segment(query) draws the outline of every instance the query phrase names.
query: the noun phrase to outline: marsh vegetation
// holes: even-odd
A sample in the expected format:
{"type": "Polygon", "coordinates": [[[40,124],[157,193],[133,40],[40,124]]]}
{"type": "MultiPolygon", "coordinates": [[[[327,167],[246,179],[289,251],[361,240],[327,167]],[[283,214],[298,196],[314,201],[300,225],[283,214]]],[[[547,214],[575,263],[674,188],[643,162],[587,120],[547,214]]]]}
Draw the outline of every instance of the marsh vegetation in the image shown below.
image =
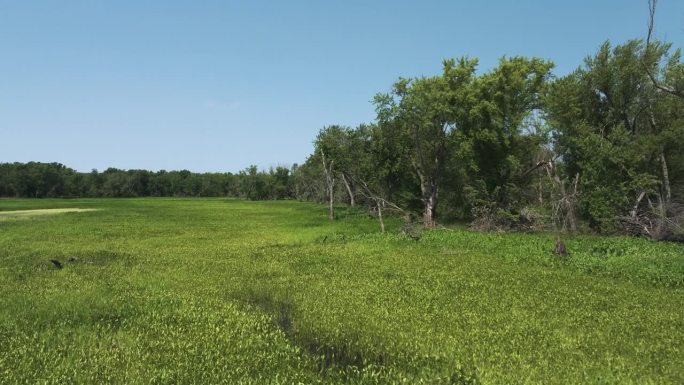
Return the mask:
{"type": "Polygon", "coordinates": [[[402,221],[388,217],[386,234],[379,234],[376,222],[363,211],[338,205],[335,222],[327,220],[327,207],[302,202],[253,202],[219,199],[104,199],[96,200],[0,200],[1,210],[80,208],[94,211],[0,221],[0,372],[3,383],[253,383],[358,383],[451,384],[682,383],[684,379],[684,290],[684,246],[623,237],[570,236],[564,241],[571,255],[564,259],[554,255],[554,234],[479,233],[463,229],[424,230],[417,241],[402,233],[402,221]],[[63,269],[56,269],[48,260],[61,260],[63,269]]]}

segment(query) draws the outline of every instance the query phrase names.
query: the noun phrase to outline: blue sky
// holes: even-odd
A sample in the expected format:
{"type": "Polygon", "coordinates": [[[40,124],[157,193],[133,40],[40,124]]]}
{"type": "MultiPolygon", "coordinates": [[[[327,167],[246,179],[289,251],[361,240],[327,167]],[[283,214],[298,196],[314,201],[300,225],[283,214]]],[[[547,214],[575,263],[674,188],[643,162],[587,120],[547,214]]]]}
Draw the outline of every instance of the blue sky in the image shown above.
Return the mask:
{"type": "MultiPolygon", "coordinates": [[[[396,78],[437,74],[444,58],[466,56],[479,57],[482,72],[493,67],[502,55],[540,56],[556,62],[555,74],[562,75],[573,70],[606,39],[616,43],[645,36],[648,9],[646,0],[394,1],[194,1],[0,0],[0,162],[57,161],[81,171],[106,168],[187,169],[194,171],[238,171],[253,163],[263,168],[280,164],[301,163],[312,149],[312,140],[319,129],[328,124],[354,125],[374,120],[373,94],[388,90],[396,78]]],[[[659,0],[655,36],[684,48],[684,0],[659,0]]]]}

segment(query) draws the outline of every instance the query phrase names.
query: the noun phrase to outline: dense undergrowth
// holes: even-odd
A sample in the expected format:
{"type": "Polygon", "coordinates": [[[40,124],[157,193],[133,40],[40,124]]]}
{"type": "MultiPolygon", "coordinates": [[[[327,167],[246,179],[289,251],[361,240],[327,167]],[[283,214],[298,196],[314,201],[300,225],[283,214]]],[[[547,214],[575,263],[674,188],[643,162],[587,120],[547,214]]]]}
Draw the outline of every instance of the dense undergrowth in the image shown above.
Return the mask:
{"type": "Polygon", "coordinates": [[[378,234],[377,223],[360,213],[340,208],[337,222],[328,222],[323,207],[295,202],[247,202],[232,200],[131,199],[127,200],[0,200],[0,210],[43,208],[97,208],[102,210],[0,221],[0,383],[212,383],[507,384],[511,383],[556,384],[574,383],[651,384],[684,383],[684,246],[634,238],[579,236],[564,238],[571,255],[567,259],[556,259],[551,252],[555,238],[552,234],[487,234],[447,229],[424,232],[418,242],[399,234],[400,223],[389,220],[390,235],[378,234]],[[65,266],[57,270],[48,260],[59,259],[65,266]]]}

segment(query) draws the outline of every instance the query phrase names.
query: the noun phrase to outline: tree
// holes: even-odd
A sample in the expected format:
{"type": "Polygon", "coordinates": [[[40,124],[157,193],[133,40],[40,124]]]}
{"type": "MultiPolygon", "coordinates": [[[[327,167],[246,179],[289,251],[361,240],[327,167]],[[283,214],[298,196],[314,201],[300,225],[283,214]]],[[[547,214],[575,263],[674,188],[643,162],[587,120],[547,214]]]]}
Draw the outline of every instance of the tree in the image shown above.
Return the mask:
{"type": "Polygon", "coordinates": [[[350,128],[337,125],[332,125],[323,128],[319,133],[315,141],[315,154],[322,166],[325,180],[325,184],[328,197],[329,213],[329,219],[334,219],[334,192],[336,176],[339,172],[350,197],[351,203],[353,203],[353,193],[350,186],[348,178],[344,175],[344,170],[349,170],[351,161],[348,155],[350,128]]]}
{"type": "Polygon", "coordinates": [[[401,79],[394,85],[392,94],[380,94],[376,96],[375,101],[379,124],[397,128],[397,133],[408,148],[412,149],[408,156],[413,169],[419,180],[420,196],[423,206],[423,222],[426,227],[434,227],[436,223],[436,214],[440,185],[444,177],[445,161],[453,150],[455,142],[449,140],[467,114],[469,95],[477,60],[463,58],[458,61],[448,60],[444,62],[443,75],[413,79],[401,79]]]}
{"type": "Polygon", "coordinates": [[[302,165],[293,166],[291,175],[293,192],[295,199],[307,201],[322,202],[327,202],[323,172],[315,152],[313,152],[302,165]]]}
{"type": "Polygon", "coordinates": [[[365,199],[370,211],[375,213],[379,221],[381,232],[385,233],[384,211],[390,211],[402,214],[408,220],[411,214],[399,205],[391,200],[392,187],[401,184],[400,175],[394,171],[401,169],[397,163],[401,158],[396,156],[397,152],[390,148],[384,138],[381,127],[377,125],[368,125],[362,124],[350,133],[350,150],[354,156],[353,169],[349,171],[350,178],[359,188],[359,195],[365,199]],[[395,154],[394,158],[387,154],[395,154]]]}
{"type": "Polygon", "coordinates": [[[460,142],[468,142],[470,154],[461,158],[471,157],[468,172],[469,201],[476,205],[488,206],[491,210],[515,211],[525,204],[523,190],[532,182],[526,171],[534,164],[539,150],[545,139],[544,135],[534,130],[530,118],[541,109],[541,94],[553,66],[551,62],[536,58],[513,57],[501,59],[498,67],[479,77],[472,88],[474,101],[469,115],[468,124],[463,125],[463,137],[460,142]]]}
{"type": "Polygon", "coordinates": [[[290,170],[286,167],[281,166],[277,166],[275,169],[271,169],[269,172],[271,179],[271,199],[283,199],[290,198],[291,193],[290,180],[290,170]]]}
{"type": "Polygon", "coordinates": [[[630,211],[638,212],[643,204],[654,206],[653,201],[663,209],[671,199],[671,174],[668,166],[670,157],[678,158],[684,135],[681,124],[684,100],[664,91],[655,86],[643,68],[644,60],[652,60],[656,63],[667,63],[658,67],[658,73],[666,73],[670,68],[679,66],[679,52],[668,55],[669,45],[651,42],[648,48],[642,41],[633,40],[613,48],[609,43],[603,44],[596,55],[587,58],[585,65],[566,77],[557,80],[549,90],[546,107],[549,122],[555,132],[555,147],[565,164],[566,176],[580,174],[580,210],[591,226],[598,231],[607,232],[619,230],[620,218],[627,216],[630,211]]]}

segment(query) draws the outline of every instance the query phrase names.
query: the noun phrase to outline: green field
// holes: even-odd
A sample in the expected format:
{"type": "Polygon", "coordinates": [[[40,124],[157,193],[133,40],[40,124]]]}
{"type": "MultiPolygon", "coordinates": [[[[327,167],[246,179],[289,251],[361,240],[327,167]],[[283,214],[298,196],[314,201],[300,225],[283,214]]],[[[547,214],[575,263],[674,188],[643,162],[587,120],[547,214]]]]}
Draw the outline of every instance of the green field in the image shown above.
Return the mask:
{"type": "Polygon", "coordinates": [[[297,383],[514,384],[684,384],[684,246],[630,238],[578,236],[566,239],[571,258],[560,261],[552,255],[554,235],[486,234],[446,229],[424,232],[418,242],[399,234],[400,222],[389,222],[390,235],[379,235],[377,222],[362,213],[340,207],[337,220],[329,223],[323,206],[294,202],[252,202],[212,199],[87,199],[79,200],[0,200],[0,263],[0,383],[51,384],[79,383],[156,384],[290,384],[297,383]],[[7,211],[52,208],[99,209],[94,211],[9,217],[7,211]],[[49,260],[59,259],[65,266],[57,270],[49,260]]]}

